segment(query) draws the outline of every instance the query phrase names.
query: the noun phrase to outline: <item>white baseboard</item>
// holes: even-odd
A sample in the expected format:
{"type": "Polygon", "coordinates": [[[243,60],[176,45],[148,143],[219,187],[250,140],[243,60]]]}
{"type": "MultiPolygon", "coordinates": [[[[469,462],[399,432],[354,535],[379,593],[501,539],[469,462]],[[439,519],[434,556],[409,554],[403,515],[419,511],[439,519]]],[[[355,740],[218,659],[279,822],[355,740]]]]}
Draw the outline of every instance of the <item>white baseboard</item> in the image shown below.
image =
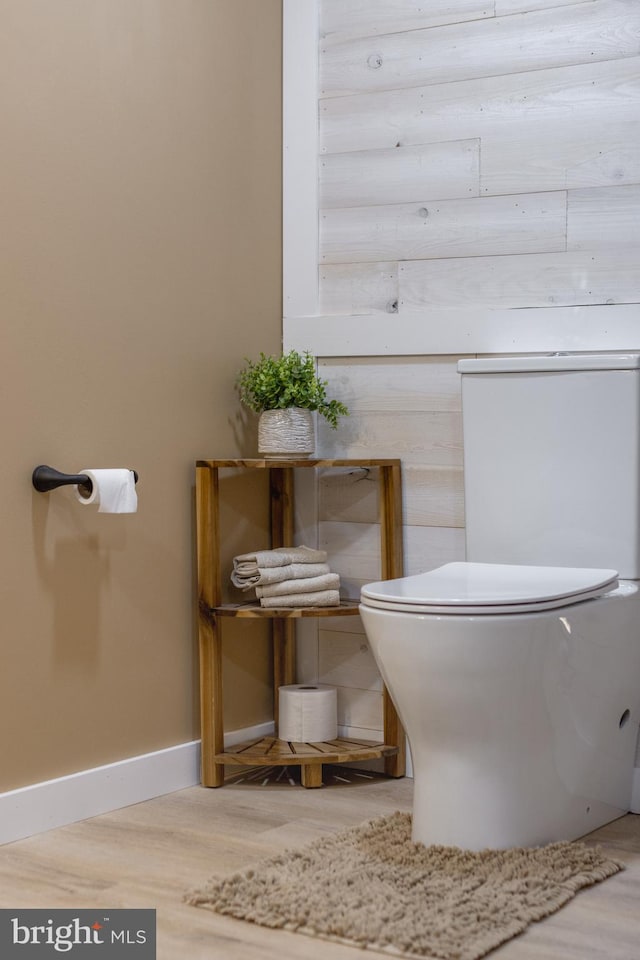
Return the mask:
{"type": "MultiPolygon", "coordinates": [[[[0,794],[0,845],[5,844],[144,801],[200,783],[200,741],[196,740],[142,755],[20,788],[0,794]]],[[[242,741],[274,734],[274,723],[270,722],[226,733],[224,739],[225,749],[242,741]]],[[[375,731],[346,726],[338,728],[340,736],[375,740],[381,735],[375,731]]],[[[636,771],[634,795],[640,813],[640,771],[636,771]]],[[[411,776],[410,752],[408,752],[407,775],[411,776]]],[[[375,760],[370,765],[375,768],[375,760]]]]}
{"type": "MultiPolygon", "coordinates": [[[[200,780],[200,741],[196,740],[55,779],[38,783],[0,794],[0,844],[8,843],[198,784],[200,780]]],[[[225,748],[243,740],[268,735],[274,731],[273,721],[225,734],[225,748]]]]}

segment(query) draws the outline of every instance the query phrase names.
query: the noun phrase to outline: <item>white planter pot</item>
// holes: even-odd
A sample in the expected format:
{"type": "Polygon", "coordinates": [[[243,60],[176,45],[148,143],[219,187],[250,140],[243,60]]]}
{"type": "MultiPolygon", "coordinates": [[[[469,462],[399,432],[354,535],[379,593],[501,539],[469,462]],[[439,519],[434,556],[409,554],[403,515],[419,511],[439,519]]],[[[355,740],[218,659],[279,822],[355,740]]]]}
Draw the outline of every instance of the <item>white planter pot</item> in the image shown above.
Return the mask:
{"type": "Polygon", "coordinates": [[[267,410],[260,415],[258,429],[258,452],[266,458],[277,459],[297,459],[307,457],[315,451],[315,425],[312,410],[294,407],[285,409],[267,410]]]}

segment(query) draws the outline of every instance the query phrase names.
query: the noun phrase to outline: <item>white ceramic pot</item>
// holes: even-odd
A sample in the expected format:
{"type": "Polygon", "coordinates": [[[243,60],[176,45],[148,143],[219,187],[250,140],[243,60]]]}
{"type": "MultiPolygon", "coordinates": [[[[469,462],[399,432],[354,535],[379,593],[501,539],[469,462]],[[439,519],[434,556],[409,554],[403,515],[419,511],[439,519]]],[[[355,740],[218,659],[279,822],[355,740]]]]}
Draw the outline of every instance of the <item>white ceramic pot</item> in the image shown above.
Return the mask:
{"type": "Polygon", "coordinates": [[[285,409],[266,410],[260,415],[258,429],[258,443],[259,453],[266,458],[277,459],[297,459],[307,457],[315,451],[315,425],[312,411],[302,408],[293,407],[285,409]]]}

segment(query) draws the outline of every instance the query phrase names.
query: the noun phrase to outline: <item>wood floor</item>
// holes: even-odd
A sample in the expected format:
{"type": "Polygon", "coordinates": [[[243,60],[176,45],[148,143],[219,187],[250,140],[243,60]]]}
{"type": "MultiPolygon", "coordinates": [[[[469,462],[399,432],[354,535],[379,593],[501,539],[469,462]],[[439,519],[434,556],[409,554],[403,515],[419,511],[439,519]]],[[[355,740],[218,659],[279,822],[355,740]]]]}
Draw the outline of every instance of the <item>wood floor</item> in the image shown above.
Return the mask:
{"type": "MultiPolygon", "coordinates": [[[[411,808],[412,780],[366,779],[335,767],[333,772],[351,782],[336,780],[330,769],[325,787],[311,791],[290,784],[286,776],[262,785],[264,774],[252,781],[232,782],[217,790],[195,787],[18,842],[0,848],[0,908],[53,907],[83,908],[150,907],[157,908],[158,960],[358,960],[361,950],[283,931],[272,931],[182,904],[183,893],[204,883],[211,875],[231,873],[268,856],[379,815],[411,808]]],[[[492,953],[492,960],[640,960],[640,816],[628,815],[592,834],[587,842],[598,842],[608,853],[625,863],[626,869],[603,883],[583,891],[561,910],[492,953]]]]}

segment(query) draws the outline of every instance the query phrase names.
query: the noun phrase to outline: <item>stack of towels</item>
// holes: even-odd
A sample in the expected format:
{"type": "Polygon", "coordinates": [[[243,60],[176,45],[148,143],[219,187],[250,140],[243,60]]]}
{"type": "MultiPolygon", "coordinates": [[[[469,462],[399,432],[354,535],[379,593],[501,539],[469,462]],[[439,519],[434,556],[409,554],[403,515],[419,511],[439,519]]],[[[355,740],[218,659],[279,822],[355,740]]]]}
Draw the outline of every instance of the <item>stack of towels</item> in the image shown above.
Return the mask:
{"type": "Polygon", "coordinates": [[[338,606],[340,602],[339,595],[339,575],[330,571],[326,552],[302,546],[260,551],[234,557],[231,579],[234,585],[245,591],[255,588],[261,607],[293,607],[338,606]]]}

